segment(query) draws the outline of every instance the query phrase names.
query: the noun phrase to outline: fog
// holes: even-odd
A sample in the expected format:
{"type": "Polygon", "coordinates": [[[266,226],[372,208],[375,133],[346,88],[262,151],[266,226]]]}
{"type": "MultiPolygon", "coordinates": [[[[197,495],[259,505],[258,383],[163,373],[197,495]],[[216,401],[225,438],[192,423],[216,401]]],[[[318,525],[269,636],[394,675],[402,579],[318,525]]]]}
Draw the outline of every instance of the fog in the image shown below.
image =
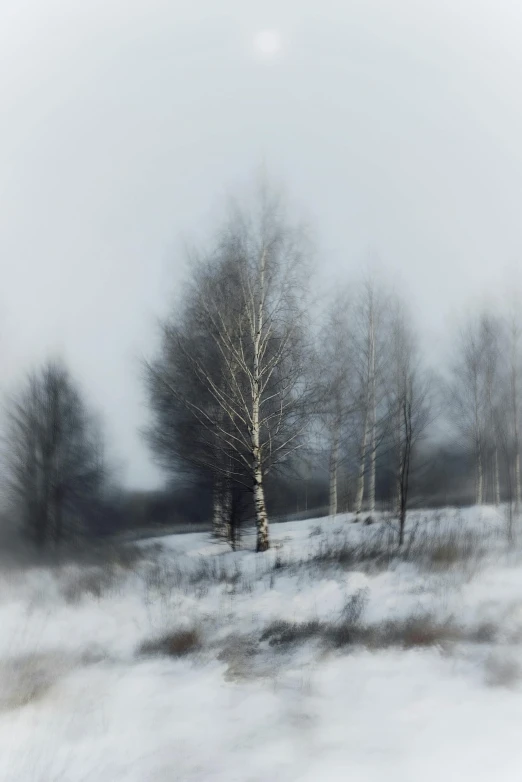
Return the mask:
{"type": "Polygon", "coordinates": [[[314,227],[319,280],[357,273],[369,256],[377,257],[385,273],[407,289],[425,338],[433,345],[434,361],[444,354],[461,311],[483,296],[503,296],[522,258],[522,226],[518,215],[522,194],[522,102],[520,98],[522,10],[518,3],[462,0],[425,3],[381,0],[263,3],[117,0],[63,3],[55,0],[4,0],[0,8],[0,90],[3,118],[0,128],[0,344],[3,358],[2,391],[7,391],[29,367],[50,354],[64,357],[103,413],[114,453],[124,464],[127,486],[151,487],[161,480],[137,431],[147,419],[139,363],[155,347],[157,316],[164,313],[184,274],[184,245],[204,242],[220,217],[225,197],[241,188],[261,164],[287,191],[314,227]],[[259,49],[257,36],[264,30],[276,31],[276,46],[259,49]]]}

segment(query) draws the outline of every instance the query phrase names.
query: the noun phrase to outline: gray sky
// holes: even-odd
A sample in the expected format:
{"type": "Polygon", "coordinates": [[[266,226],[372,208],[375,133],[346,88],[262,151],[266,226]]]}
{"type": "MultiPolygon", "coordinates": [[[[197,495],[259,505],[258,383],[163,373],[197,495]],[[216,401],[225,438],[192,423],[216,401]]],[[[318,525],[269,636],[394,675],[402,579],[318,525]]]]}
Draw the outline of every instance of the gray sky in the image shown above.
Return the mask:
{"type": "Polygon", "coordinates": [[[271,175],[282,181],[315,225],[322,276],[354,274],[370,249],[378,253],[389,272],[406,280],[425,332],[442,344],[462,302],[505,285],[506,271],[522,264],[522,6],[518,0],[306,0],[250,2],[231,0],[3,0],[0,4],[0,268],[0,345],[3,355],[2,387],[8,390],[27,367],[51,353],[64,355],[105,417],[115,456],[124,461],[127,485],[154,486],[159,477],[136,431],[146,418],[138,362],[154,345],[156,315],[163,312],[183,273],[183,241],[205,237],[217,218],[223,197],[245,183],[263,161],[271,175]],[[262,56],[253,44],[257,32],[267,29],[280,32],[282,49],[277,56],[262,56]]]}

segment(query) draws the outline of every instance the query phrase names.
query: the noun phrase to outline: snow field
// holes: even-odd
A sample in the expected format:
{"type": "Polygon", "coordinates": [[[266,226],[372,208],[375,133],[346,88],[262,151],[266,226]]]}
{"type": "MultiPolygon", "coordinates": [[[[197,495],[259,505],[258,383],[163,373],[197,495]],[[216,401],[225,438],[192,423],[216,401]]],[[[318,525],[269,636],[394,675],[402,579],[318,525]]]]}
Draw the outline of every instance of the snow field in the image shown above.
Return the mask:
{"type": "Polygon", "coordinates": [[[522,557],[506,547],[503,512],[489,508],[410,514],[407,554],[382,559],[374,554],[391,536],[389,519],[366,527],[347,516],[272,526],[273,550],[259,556],[246,549],[234,554],[202,534],[181,535],[141,545],[143,557],[133,567],[72,565],[4,572],[0,577],[0,779],[15,782],[177,782],[274,782],[392,781],[519,780],[522,761],[522,557]],[[144,646],[191,631],[198,641],[180,654],[144,653],[144,646]],[[339,627],[347,629],[341,644],[336,641],[339,627]]]}

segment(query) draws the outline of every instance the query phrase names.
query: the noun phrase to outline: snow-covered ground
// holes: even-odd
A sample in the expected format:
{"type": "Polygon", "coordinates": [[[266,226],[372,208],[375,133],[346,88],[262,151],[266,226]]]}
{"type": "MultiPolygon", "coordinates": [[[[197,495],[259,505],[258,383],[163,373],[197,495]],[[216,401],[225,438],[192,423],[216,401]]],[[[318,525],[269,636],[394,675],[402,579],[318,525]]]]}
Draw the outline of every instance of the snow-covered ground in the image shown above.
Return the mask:
{"type": "Polygon", "coordinates": [[[246,549],[234,554],[202,533],[142,543],[143,557],[131,566],[65,566],[0,574],[0,779],[12,782],[219,782],[329,782],[379,780],[407,782],[518,781],[522,773],[522,555],[506,543],[504,513],[488,508],[413,514],[407,523],[414,535],[402,557],[381,558],[391,531],[386,519],[365,527],[348,516],[273,526],[271,551],[259,556],[246,549]],[[169,637],[173,652],[155,641],[169,637]]]}

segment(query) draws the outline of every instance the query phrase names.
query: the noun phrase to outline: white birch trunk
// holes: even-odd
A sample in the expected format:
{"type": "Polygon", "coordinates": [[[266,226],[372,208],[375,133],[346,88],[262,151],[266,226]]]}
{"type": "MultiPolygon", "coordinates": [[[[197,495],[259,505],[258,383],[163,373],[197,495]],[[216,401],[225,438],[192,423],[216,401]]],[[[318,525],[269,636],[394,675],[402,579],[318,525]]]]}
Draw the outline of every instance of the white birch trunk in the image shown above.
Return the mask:
{"type": "Polygon", "coordinates": [[[371,443],[371,457],[369,483],[369,509],[370,513],[374,513],[376,504],[376,416],[375,405],[373,402],[372,407],[371,443]]]}
{"type": "Polygon", "coordinates": [[[522,499],[521,494],[521,474],[520,455],[519,432],[518,409],[518,385],[517,370],[518,338],[518,331],[515,323],[513,323],[512,330],[511,380],[512,405],[513,419],[513,434],[514,468],[515,490],[515,511],[519,513],[522,499]]]}
{"type": "Polygon", "coordinates": [[[329,498],[329,512],[331,516],[337,515],[338,509],[338,472],[339,450],[339,430],[336,423],[330,457],[330,475],[329,498]]]}
{"type": "Polygon", "coordinates": [[[496,446],[494,454],[494,461],[495,483],[495,503],[498,507],[500,504],[500,483],[499,466],[498,449],[496,446]]]}
{"type": "Polygon", "coordinates": [[[365,412],[363,436],[361,450],[359,471],[355,509],[355,513],[360,514],[362,510],[362,506],[364,497],[365,479],[366,462],[368,442],[368,408],[365,412]]]}
{"type": "Polygon", "coordinates": [[[517,449],[517,453],[515,455],[515,509],[519,514],[521,501],[520,492],[520,455],[517,449]]]}
{"type": "Polygon", "coordinates": [[[477,460],[477,491],[476,502],[479,506],[483,504],[483,480],[484,482],[483,468],[482,455],[480,451],[479,451],[476,458],[477,460]]]}
{"type": "Polygon", "coordinates": [[[254,338],[254,367],[252,383],[252,424],[251,431],[253,466],[253,486],[257,533],[257,542],[256,549],[259,553],[269,549],[269,534],[264,492],[262,456],[260,438],[261,371],[260,364],[260,354],[264,312],[266,252],[264,249],[260,256],[259,303],[254,338]]]}
{"type": "Polygon", "coordinates": [[[269,549],[269,531],[264,494],[264,490],[262,470],[260,462],[256,455],[254,455],[254,501],[256,517],[257,537],[256,550],[260,553],[269,549]]]}
{"type": "Polygon", "coordinates": [[[216,538],[220,538],[222,536],[224,512],[223,511],[223,500],[222,481],[221,477],[215,477],[213,491],[213,521],[212,526],[213,534],[216,538]]]}
{"type": "Polygon", "coordinates": [[[229,480],[228,479],[223,482],[223,488],[222,511],[223,515],[222,522],[222,535],[227,541],[231,541],[231,522],[232,500],[232,488],[229,480]]]}
{"type": "Polygon", "coordinates": [[[396,432],[397,462],[396,485],[396,511],[399,515],[401,507],[402,485],[403,461],[403,452],[401,440],[401,414],[399,406],[396,416],[396,420],[395,424],[396,432]]]}
{"type": "Polygon", "coordinates": [[[370,321],[370,361],[371,383],[371,456],[369,487],[369,507],[370,513],[375,513],[375,508],[376,469],[376,379],[375,375],[376,371],[375,362],[375,327],[373,307],[372,307],[370,321]]]}

